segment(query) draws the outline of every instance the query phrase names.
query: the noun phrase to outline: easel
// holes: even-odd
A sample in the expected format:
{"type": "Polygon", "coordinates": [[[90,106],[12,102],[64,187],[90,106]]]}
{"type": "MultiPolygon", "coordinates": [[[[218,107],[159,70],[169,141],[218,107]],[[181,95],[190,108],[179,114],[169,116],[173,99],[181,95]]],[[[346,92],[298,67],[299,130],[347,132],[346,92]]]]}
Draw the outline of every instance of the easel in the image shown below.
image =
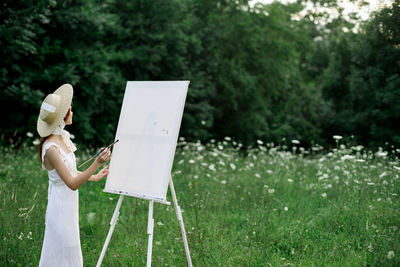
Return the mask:
{"type": "MultiPolygon", "coordinates": [[[[172,178],[170,175],[169,185],[176,214],[180,225],[187,261],[189,267],[192,267],[192,265],[186,233],[183,221],[182,214],[181,210],[178,204],[172,178]]],[[[98,261],[96,267],[100,267],[115,227],[119,214],[119,210],[121,206],[124,196],[120,195],[118,202],[110,222],[110,227],[105,243],[98,261]]],[[[153,233],[154,228],[153,209],[154,200],[149,199],[149,206],[148,223],[147,230],[148,238],[147,261],[147,267],[151,266],[152,251],[153,233]]],[[[160,202],[166,204],[170,204],[167,202],[160,202]]]]}

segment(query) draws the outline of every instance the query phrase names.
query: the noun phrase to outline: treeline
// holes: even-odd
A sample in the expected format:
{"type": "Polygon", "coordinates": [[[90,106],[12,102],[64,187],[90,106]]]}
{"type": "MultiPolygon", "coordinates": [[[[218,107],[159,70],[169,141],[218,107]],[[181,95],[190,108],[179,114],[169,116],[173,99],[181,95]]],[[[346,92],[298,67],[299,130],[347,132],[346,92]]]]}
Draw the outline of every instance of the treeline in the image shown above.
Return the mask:
{"type": "MultiPolygon", "coordinates": [[[[354,31],[356,24],[343,16],[331,19],[328,15],[310,11],[302,16],[297,15],[304,9],[304,1],[285,5],[278,3],[250,7],[248,1],[210,0],[110,0],[106,1],[94,0],[57,1],[51,0],[4,0],[1,9],[0,41],[1,47],[0,100],[1,110],[0,130],[3,142],[22,140],[27,132],[36,132],[36,121],[43,98],[64,83],[73,84],[75,92],[73,103],[74,123],[69,130],[76,135],[78,142],[93,145],[108,143],[114,136],[127,80],[191,80],[180,134],[190,140],[206,140],[228,136],[247,144],[253,144],[257,139],[279,143],[283,140],[299,140],[305,145],[314,143],[329,144],[334,134],[346,136],[354,135],[356,142],[372,146],[388,144],[400,145],[400,32],[400,1],[393,2],[392,6],[382,9],[354,31]]],[[[325,6],[341,11],[335,1],[322,1],[325,6]]],[[[317,6],[321,1],[311,1],[317,6]]]]}

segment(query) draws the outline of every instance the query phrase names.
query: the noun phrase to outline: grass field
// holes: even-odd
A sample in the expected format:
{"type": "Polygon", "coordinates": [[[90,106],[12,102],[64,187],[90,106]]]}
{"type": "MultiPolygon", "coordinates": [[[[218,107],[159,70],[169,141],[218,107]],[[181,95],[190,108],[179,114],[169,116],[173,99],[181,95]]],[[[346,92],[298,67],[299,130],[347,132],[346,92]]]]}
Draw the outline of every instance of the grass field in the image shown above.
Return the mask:
{"type": "MultiPolygon", "coordinates": [[[[181,140],[176,153],[173,170],[173,177],[179,203],[183,211],[183,216],[194,266],[400,266],[400,164],[398,159],[389,159],[384,151],[374,153],[366,151],[360,146],[347,148],[343,146],[328,153],[317,146],[307,151],[297,147],[293,150],[261,143],[246,154],[239,152],[238,145],[228,138],[222,142],[188,144],[181,140]]],[[[2,147],[0,155],[0,234],[2,239],[0,250],[0,266],[37,266],[43,240],[48,181],[47,173],[40,168],[35,148],[26,147],[17,151],[2,147]]],[[[118,222],[102,266],[145,266],[147,247],[147,227],[148,201],[125,197],[118,222]]],[[[88,182],[80,188],[80,219],[81,243],[85,266],[95,266],[109,229],[109,223],[119,196],[102,192],[104,180],[98,183],[88,182]]],[[[155,203],[154,208],[155,224],[153,246],[153,266],[186,266],[186,260],[178,222],[173,207],[155,203]]],[[[78,163],[84,162],[90,152],[79,150],[78,163]]]]}

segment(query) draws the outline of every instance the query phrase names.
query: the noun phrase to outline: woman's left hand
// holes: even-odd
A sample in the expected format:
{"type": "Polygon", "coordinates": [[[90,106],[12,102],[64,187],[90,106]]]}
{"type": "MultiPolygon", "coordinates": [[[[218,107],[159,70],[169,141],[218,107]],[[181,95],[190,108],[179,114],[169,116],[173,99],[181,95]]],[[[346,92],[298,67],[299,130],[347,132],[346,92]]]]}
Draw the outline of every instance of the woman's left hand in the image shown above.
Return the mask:
{"type": "Polygon", "coordinates": [[[106,165],[104,168],[95,175],[93,175],[93,180],[97,182],[101,180],[102,178],[106,177],[109,173],[109,168],[108,170],[109,165],[106,165]]]}

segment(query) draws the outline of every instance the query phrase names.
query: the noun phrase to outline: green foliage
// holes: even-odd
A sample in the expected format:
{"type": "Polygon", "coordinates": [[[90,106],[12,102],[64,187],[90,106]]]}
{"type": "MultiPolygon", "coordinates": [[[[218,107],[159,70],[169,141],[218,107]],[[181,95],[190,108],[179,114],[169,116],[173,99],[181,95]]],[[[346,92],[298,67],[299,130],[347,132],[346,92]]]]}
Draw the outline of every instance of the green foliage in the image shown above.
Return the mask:
{"type": "Polygon", "coordinates": [[[251,8],[248,1],[210,1],[198,0],[172,1],[72,0],[59,2],[51,0],[29,1],[10,1],[6,0],[0,11],[0,39],[2,64],[0,74],[0,104],[2,108],[0,126],[3,141],[24,139],[26,132],[35,132],[40,103],[46,95],[64,83],[72,83],[75,91],[73,103],[74,121],[70,131],[76,135],[78,142],[95,146],[109,143],[115,133],[125,86],[127,80],[191,80],[180,134],[191,140],[207,140],[229,136],[248,144],[253,144],[258,139],[279,142],[296,138],[306,144],[330,142],[332,134],[353,135],[363,144],[380,145],[386,141],[399,145],[399,37],[399,1],[395,1],[392,6],[381,10],[354,34],[356,14],[346,19],[337,1],[302,1],[285,5],[277,2],[267,5],[259,4],[251,8]],[[317,7],[302,17],[298,15],[307,2],[317,7]],[[340,16],[333,18],[325,11],[319,11],[321,6],[335,9],[340,16]]]}
{"type": "Polygon", "coordinates": [[[391,7],[384,8],[369,21],[363,25],[359,33],[355,34],[350,32],[346,33],[340,32],[335,35],[337,39],[328,41],[329,60],[328,67],[324,69],[323,73],[320,78],[325,99],[330,103],[325,111],[325,115],[323,119],[325,131],[331,133],[335,132],[346,135],[355,135],[359,142],[375,146],[382,145],[386,142],[398,146],[400,138],[399,132],[400,128],[399,106],[400,86],[399,60],[400,56],[400,36],[398,26],[400,22],[400,1],[395,1],[391,7]]]}
{"type": "Polygon", "coordinates": [[[306,86],[303,86],[299,66],[299,58],[301,54],[298,49],[304,41],[297,30],[299,26],[290,19],[290,15],[299,9],[292,10],[286,6],[276,3],[269,6],[260,6],[249,12],[239,9],[228,9],[222,22],[218,16],[219,23],[213,23],[224,33],[217,38],[218,45],[216,57],[219,61],[216,77],[217,95],[215,103],[220,109],[216,117],[215,129],[220,136],[224,134],[236,137],[246,143],[254,142],[254,138],[278,141],[283,137],[288,137],[306,140],[315,136],[309,135],[317,128],[304,126],[308,123],[302,115],[308,116],[307,109],[297,107],[310,102],[310,95],[306,94],[306,86]]]}
{"type": "MultiPolygon", "coordinates": [[[[35,132],[37,116],[41,102],[45,95],[54,91],[57,87],[66,82],[71,83],[75,88],[75,95],[73,105],[75,113],[80,115],[74,118],[75,123],[73,131],[77,133],[81,140],[91,140],[100,129],[115,129],[109,123],[114,123],[118,110],[115,106],[121,100],[118,94],[118,89],[122,87],[121,76],[118,70],[108,64],[113,55],[103,44],[101,39],[106,37],[106,33],[113,30],[116,17],[100,12],[108,7],[104,4],[99,6],[87,1],[69,1],[61,3],[46,1],[31,8],[31,2],[22,4],[17,1],[10,1],[3,10],[2,16],[8,24],[3,24],[1,29],[2,46],[8,47],[3,52],[2,58],[6,60],[6,67],[2,68],[1,85],[5,92],[0,95],[1,106],[8,108],[7,119],[1,121],[0,127],[4,135],[15,131],[23,135],[27,132],[35,132]],[[13,29],[10,25],[16,25],[13,29]],[[9,117],[8,114],[16,114],[9,117]],[[8,51],[12,49],[17,51],[8,51]]],[[[96,135],[95,140],[101,141],[110,140],[114,134],[106,130],[104,135],[96,135]]]]}

